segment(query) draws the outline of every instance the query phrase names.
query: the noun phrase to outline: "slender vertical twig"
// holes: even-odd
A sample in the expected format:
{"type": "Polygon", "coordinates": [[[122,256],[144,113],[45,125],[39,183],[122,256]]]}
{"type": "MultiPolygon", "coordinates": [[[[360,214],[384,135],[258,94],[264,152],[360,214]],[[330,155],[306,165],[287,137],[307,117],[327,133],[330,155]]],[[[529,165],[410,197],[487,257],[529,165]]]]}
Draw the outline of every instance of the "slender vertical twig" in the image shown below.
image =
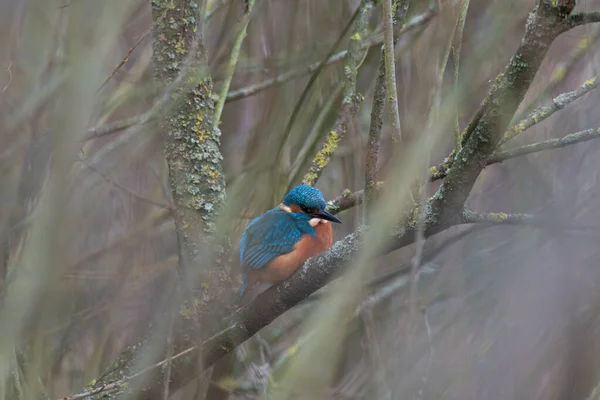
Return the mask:
{"type": "Polygon", "coordinates": [[[239,56],[242,43],[246,35],[251,13],[255,2],[255,0],[248,0],[244,15],[241,22],[240,30],[237,36],[228,62],[226,68],[225,76],[215,108],[215,113],[213,121],[214,121],[215,127],[218,127],[231,82],[233,77],[239,56]]]}
{"type": "MultiPolygon", "coordinates": [[[[314,71],[296,104],[292,112],[287,124],[279,147],[277,155],[275,158],[275,164],[279,163],[283,148],[283,145],[291,133],[292,128],[303,104],[310,90],[327,63],[329,59],[335,55],[335,51],[341,42],[345,39],[348,32],[352,27],[359,16],[364,5],[362,3],[356,10],[338,38],[330,50],[326,57],[322,60],[314,71]]],[[[348,51],[345,56],[345,60],[350,56],[348,51]]]]}
{"type": "MultiPolygon", "coordinates": [[[[385,49],[382,49],[380,62],[374,90],[374,96],[366,155],[365,170],[364,211],[363,217],[366,223],[368,217],[367,214],[373,202],[374,190],[378,178],[377,169],[378,158],[379,156],[380,140],[383,123],[383,117],[386,92],[386,84],[385,49]]],[[[404,26],[406,15],[409,5],[409,0],[394,0],[396,12],[395,17],[395,23],[401,26],[404,26]]],[[[394,48],[398,38],[397,34],[393,39],[394,48]]]]}
{"type": "Polygon", "coordinates": [[[374,198],[374,190],[377,180],[377,168],[380,145],[380,140],[383,123],[383,116],[385,104],[386,87],[385,70],[385,54],[382,52],[375,85],[373,97],[373,102],[366,155],[365,168],[364,204],[363,213],[363,217],[365,224],[368,219],[368,213],[371,208],[374,198]]]}
{"type": "Polygon", "coordinates": [[[316,155],[312,162],[311,166],[303,179],[303,183],[307,185],[314,185],[320,177],[325,167],[329,164],[332,155],[337,148],[339,142],[345,135],[349,128],[351,122],[357,111],[362,98],[356,94],[356,80],[357,72],[364,57],[364,53],[363,42],[365,41],[366,31],[371,10],[373,9],[373,2],[366,0],[361,4],[356,22],[352,30],[350,43],[344,66],[345,77],[343,93],[344,98],[336,121],[333,127],[329,132],[321,149],[316,155]]]}
{"type": "Polygon", "coordinates": [[[391,126],[392,126],[392,137],[397,145],[401,142],[402,138],[396,84],[395,67],[394,44],[393,21],[393,13],[392,0],[384,0],[383,4],[384,12],[384,38],[385,60],[386,87],[388,108],[391,126]]]}
{"type": "MultiPolygon", "coordinates": [[[[460,57],[462,45],[464,27],[469,6],[471,0],[462,0],[460,6],[460,13],[457,21],[455,33],[453,40],[452,49],[453,73],[453,84],[456,91],[459,84],[459,78],[460,74],[459,71],[460,57]]],[[[460,144],[460,136],[459,113],[458,105],[456,103],[454,113],[455,111],[454,132],[455,147],[458,151],[460,144]]]]}

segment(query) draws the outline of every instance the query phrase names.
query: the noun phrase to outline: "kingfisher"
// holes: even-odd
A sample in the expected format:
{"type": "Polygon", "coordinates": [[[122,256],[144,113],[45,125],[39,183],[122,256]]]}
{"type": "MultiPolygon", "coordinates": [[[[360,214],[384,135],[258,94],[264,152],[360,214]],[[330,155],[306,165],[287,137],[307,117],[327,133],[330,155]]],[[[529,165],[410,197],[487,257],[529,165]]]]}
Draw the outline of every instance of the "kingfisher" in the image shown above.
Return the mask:
{"type": "Polygon", "coordinates": [[[276,283],[284,280],[291,276],[306,260],[328,249],[333,243],[332,227],[330,222],[341,223],[340,220],[326,210],[326,203],[322,193],[314,187],[300,184],[289,191],[278,206],[251,221],[242,236],[240,243],[240,261],[242,269],[242,284],[240,293],[241,297],[247,288],[251,287],[257,282],[276,283]]]}

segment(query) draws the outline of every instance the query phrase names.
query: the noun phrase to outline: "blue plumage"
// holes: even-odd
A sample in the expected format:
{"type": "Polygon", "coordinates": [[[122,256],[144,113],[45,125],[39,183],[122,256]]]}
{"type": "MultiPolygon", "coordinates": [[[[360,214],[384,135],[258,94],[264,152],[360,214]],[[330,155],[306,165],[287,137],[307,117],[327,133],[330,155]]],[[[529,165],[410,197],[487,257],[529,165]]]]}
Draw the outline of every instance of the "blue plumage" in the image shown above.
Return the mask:
{"type": "Polygon", "coordinates": [[[326,203],[322,194],[319,190],[311,186],[304,185],[300,185],[293,188],[284,198],[282,202],[288,206],[294,204],[309,209],[324,210],[326,207],[326,203]]]}
{"type": "Polygon", "coordinates": [[[277,208],[275,208],[260,216],[251,221],[246,230],[242,236],[240,245],[240,261],[242,265],[258,269],[262,269],[266,264],[278,256],[286,254],[292,251],[296,243],[301,239],[303,234],[314,236],[316,233],[315,229],[308,224],[311,217],[303,213],[288,213],[277,208]]]}
{"type": "Polygon", "coordinates": [[[241,237],[240,246],[240,261],[242,268],[242,286],[240,296],[245,291],[247,282],[246,276],[248,268],[260,270],[277,257],[287,254],[293,251],[296,244],[302,239],[303,235],[315,236],[317,231],[307,222],[313,218],[320,218],[340,223],[341,221],[326,211],[326,203],[322,194],[318,189],[310,186],[301,185],[295,187],[283,198],[282,202],[284,209],[277,207],[252,220],[241,237]],[[293,212],[289,212],[292,205],[297,207],[293,212]]]}

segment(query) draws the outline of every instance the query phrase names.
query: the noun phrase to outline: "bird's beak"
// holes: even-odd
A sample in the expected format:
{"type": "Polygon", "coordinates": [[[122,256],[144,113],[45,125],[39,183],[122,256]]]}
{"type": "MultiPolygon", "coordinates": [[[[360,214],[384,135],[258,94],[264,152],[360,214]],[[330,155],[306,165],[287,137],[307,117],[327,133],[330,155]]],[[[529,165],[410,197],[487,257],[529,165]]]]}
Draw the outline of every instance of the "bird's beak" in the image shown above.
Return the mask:
{"type": "Polygon", "coordinates": [[[336,217],[325,210],[321,210],[311,214],[312,217],[319,218],[327,220],[338,223],[342,223],[343,222],[336,217]]]}

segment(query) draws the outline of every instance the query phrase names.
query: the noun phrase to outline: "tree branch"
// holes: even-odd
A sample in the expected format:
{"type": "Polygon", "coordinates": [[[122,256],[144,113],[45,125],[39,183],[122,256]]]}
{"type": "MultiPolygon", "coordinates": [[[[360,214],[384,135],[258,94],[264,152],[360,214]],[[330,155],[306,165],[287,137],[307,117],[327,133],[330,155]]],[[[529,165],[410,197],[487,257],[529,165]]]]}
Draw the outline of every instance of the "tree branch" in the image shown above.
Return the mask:
{"type": "MultiPolygon", "coordinates": [[[[305,66],[299,67],[283,73],[277,76],[245,87],[230,91],[226,95],[225,103],[231,102],[255,95],[270,88],[278,86],[291,80],[297,78],[313,73],[319,68],[323,61],[319,61],[305,66]]],[[[141,115],[108,123],[100,126],[88,129],[88,134],[84,140],[88,140],[107,135],[140,124],[148,123],[152,118],[147,112],[141,115]]],[[[429,10],[413,18],[403,26],[398,35],[404,34],[426,25],[434,17],[437,10],[431,7],[429,10]]],[[[383,42],[383,36],[379,34],[375,34],[370,40],[365,41],[364,50],[380,46],[383,42]]],[[[329,65],[343,61],[348,54],[348,50],[343,50],[326,59],[325,65],[329,65]]]]}
{"type": "MultiPolygon", "coordinates": [[[[468,11],[470,0],[461,0],[459,17],[456,23],[455,35],[453,39],[451,48],[452,52],[453,78],[453,83],[455,90],[459,87],[460,67],[460,57],[462,45],[464,28],[468,11]]],[[[454,130],[455,149],[459,150],[461,141],[460,136],[459,113],[458,104],[456,104],[454,112],[455,113],[454,130]]]]}
{"type": "Polygon", "coordinates": [[[526,224],[535,222],[540,220],[529,214],[520,213],[514,214],[509,214],[501,212],[483,213],[478,213],[467,210],[463,211],[463,219],[464,223],[468,223],[503,224],[526,224]]]}
{"type": "Polygon", "coordinates": [[[365,165],[365,179],[364,194],[365,204],[363,216],[366,218],[374,199],[374,189],[377,181],[378,171],[378,163],[381,133],[383,125],[383,119],[386,91],[385,68],[385,56],[383,51],[382,51],[373,94],[373,104],[371,112],[371,118],[367,145],[365,165]]]}
{"type": "MultiPolygon", "coordinates": [[[[281,74],[276,77],[267,79],[263,81],[238,89],[229,92],[225,102],[230,102],[254,95],[269,88],[277,86],[296,78],[304,76],[315,72],[324,61],[321,61],[290,70],[281,74]]],[[[403,26],[399,31],[396,36],[402,35],[424,26],[430,22],[438,10],[432,7],[425,12],[414,17],[403,26]]],[[[379,34],[375,34],[363,42],[363,51],[375,47],[380,47],[383,43],[383,35],[379,34]]],[[[323,64],[330,65],[344,60],[348,54],[348,50],[343,50],[327,58],[323,64]]]]}
{"type": "MultiPolygon", "coordinates": [[[[381,133],[383,125],[383,118],[386,93],[386,67],[385,48],[381,50],[381,55],[373,96],[373,104],[371,112],[371,118],[367,145],[365,165],[365,186],[364,191],[365,205],[363,214],[366,221],[369,210],[374,199],[374,193],[378,175],[378,163],[381,133]]],[[[395,23],[400,26],[404,25],[406,16],[409,6],[409,0],[396,0],[394,5],[396,8],[395,19],[395,23]]],[[[393,39],[394,48],[397,41],[398,37],[397,34],[393,39]]]]}
{"type": "Polygon", "coordinates": [[[369,0],[365,0],[360,7],[359,14],[357,17],[351,32],[351,39],[344,66],[345,78],[343,93],[344,98],[336,121],[333,127],[328,134],[322,147],[313,160],[311,166],[303,179],[303,184],[308,185],[314,185],[320,177],[324,169],[329,163],[332,155],[337,148],[339,142],[345,136],[362,100],[362,97],[356,94],[356,78],[358,69],[362,61],[364,53],[362,43],[366,35],[366,31],[370,15],[373,8],[373,2],[369,0]]]}
{"type": "Polygon", "coordinates": [[[491,91],[490,100],[465,144],[456,155],[446,178],[429,203],[432,213],[447,223],[460,219],[463,206],[477,178],[502,137],[518,106],[522,100],[554,39],[565,30],[566,18],[561,7],[548,0],[541,0],[530,15],[524,36],[519,48],[491,91]]]}
{"type": "Polygon", "coordinates": [[[524,119],[512,126],[510,130],[506,132],[498,144],[499,146],[505,143],[531,127],[543,121],[558,111],[563,109],[567,105],[583,96],[598,87],[599,83],[596,76],[587,80],[577,89],[573,91],[561,94],[552,100],[552,104],[548,106],[543,106],[534,110],[524,119]]]}
{"type": "Polygon", "coordinates": [[[384,21],[384,47],[385,69],[385,73],[387,100],[390,122],[392,129],[392,137],[397,145],[402,141],[402,137],[399,113],[396,82],[395,54],[394,49],[395,45],[393,28],[394,20],[392,0],[384,0],[383,8],[384,12],[383,23],[384,21]]]}
{"type": "Polygon", "coordinates": [[[567,135],[561,138],[550,139],[540,142],[522,146],[517,148],[493,153],[487,161],[487,165],[489,165],[507,160],[516,157],[538,152],[545,150],[561,148],[570,145],[595,139],[600,138],[600,128],[592,128],[567,135]]]}
{"type": "Polygon", "coordinates": [[[600,11],[593,11],[595,12],[582,13],[578,13],[572,14],[567,20],[568,25],[569,23],[569,28],[572,28],[586,24],[592,23],[596,23],[600,22],[600,11]]]}
{"type": "Polygon", "coordinates": [[[523,107],[523,111],[516,115],[513,120],[515,122],[524,119],[528,113],[530,113],[534,106],[539,103],[541,99],[545,99],[551,93],[555,90],[558,85],[564,82],[579,60],[586,54],[588,49],[600,38],[600,27],[596,27],[592,31],[580,38],[577,44],[570,52],[567,58],[563,61],[558,63],[553,70],[549,84],[545,86],[543,90],[525,107],[523,107]]]}
{"type": "Polygon", "coordinates": [[[86,141],[108,135],[112,133],[126,129],[135,125],[141,125],[149,121],[148,117],[146,113],[141,115],[119,120],[96,127],[88,129],[87,134],[82,141],[86,141]]]}
{"type": "MultiPolygon", "coordinates": [[[[552,5],[551,0],[540,0],[532,13],[521,45],[497,85],[492,91],[491,99],[482,112],[465,144],[456,156],[446,180],[426,206],[424,236],[429,237],[454,225],[483,218],[463,213],[463,205],[477,177],[488,161],[540,65],[548,48],[556,36],[565,30],[566,18],[564,10],[552,5]]],[[[356,232],[336,243],[328,251],[310,259],[287,280],[266,290],[247,306],[238,310],[222,324],[224,328],[211,330],[214,334],[201,333],[199,339],[193,341],[199,347],[191,347],[187,356],[171,360],[178,387],[197,377],[198,372],[211,366],[217,360],[289,309],[326,284],[332,277],[341,272],[346,264],[355,258],[362,247],[363,228],[359,228],[356,232]],[[202,352],[198,361],[197,350],[202,352]]],[[[416,206],[402,216],[402,221],[390,235],[384,251],[389,252],[414,242],[416,227],[413,216],[421,214],[416,206]]],[[[208,86],[200,88],[204,101],[210,100],[210,80],[208,86]]],[[[361,196],[345,195],[341,202],[353,198],[357,203],[361,196]]],[[[178,135],[186,131],[175,132],[173,140],[182,140],[178,135]]],[[[154,0],[156,4],[162,0],[154,0]]]]}
{"type": "Polygon", "coordinates": [[[225,76],[215,108],[214,123],[218,126],[220,122],[221,116],[226,100],[230,85],[234,75],[241,48],[242,43],[246,35],[251,13],[254,6],[255,0],[248,0],[245,12],[241,24],[239,32],[237,36],[228,62],[225,71],[225,76]]]}

